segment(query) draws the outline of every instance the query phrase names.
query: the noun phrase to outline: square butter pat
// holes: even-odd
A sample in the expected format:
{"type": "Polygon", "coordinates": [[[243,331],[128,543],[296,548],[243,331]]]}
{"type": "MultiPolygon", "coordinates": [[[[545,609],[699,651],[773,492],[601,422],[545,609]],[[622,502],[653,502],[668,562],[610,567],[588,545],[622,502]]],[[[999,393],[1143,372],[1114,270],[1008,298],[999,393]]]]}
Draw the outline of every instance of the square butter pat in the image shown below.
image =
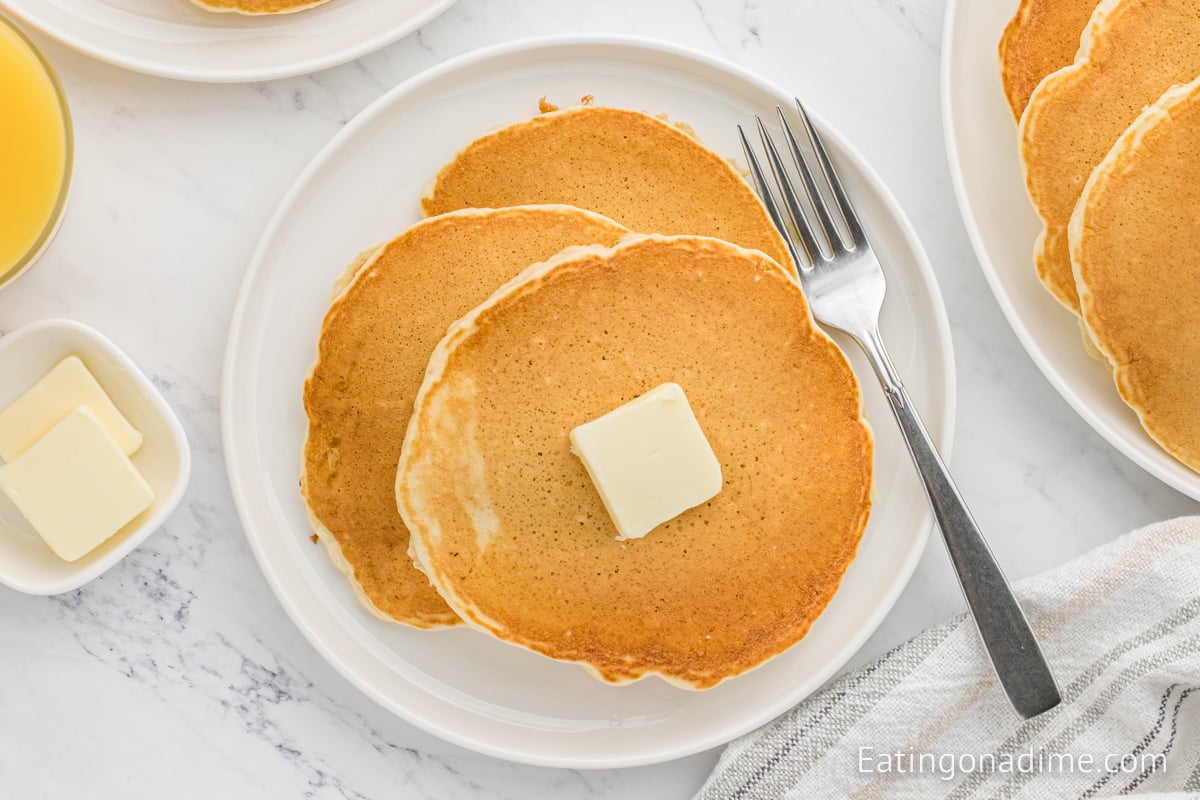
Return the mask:
{"type": "Polygon", "coordinates": [[[0,488],[14,503],[56,555],[67,561],[74,561],[89,553],[151,505],[154,495],[153,490],[106,431],[96,414],[86,407],[73,411],[16,459],[0,467],[0,488]]]}
{"type": "Polygon", "coordinates": [[[674,383],[665,383],[593,421],[576,427],[570,434],[573,452],[581,458],[619,533],[618,540],[641,538],[657,526],[714,497],[722,487],[721,468],[680,386],[674,383]]]}
{"type": "Polygon", "coordinates": [[[131,425],[116,407],[81,359],[73,355],[65,358],[36,384],[0,413],[0,458],[12,462],[77,407],[86,407],[92,412],[125,455],[132,455],[142,444],[142,434],[131,425]]]}

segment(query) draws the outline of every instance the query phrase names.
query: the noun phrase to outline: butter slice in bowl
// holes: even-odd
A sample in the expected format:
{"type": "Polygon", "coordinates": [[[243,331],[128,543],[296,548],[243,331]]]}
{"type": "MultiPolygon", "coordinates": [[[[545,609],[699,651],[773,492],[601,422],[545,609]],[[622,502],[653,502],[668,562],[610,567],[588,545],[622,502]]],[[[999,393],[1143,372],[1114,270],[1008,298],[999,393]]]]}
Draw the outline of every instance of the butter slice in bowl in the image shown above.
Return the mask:
{"type": "Polygon", "coordinates": [[[152,504],[154,491],[130,461],[96,414],[86,407],[79,407],[70,413],[13,461],[0,466],[0,489],[10,498],[55,554],[69,563],[80,559],[115,534],[152,504]]]}
{"type": "Polygon", "coordinates": [[[619,533],[618,540],[641,538],[658,526],[718,495],[722,484],[721,468],[680,386],[675,383],[664,383],[601,417],[572,429],[570,436],[573,451],[582,461],[619,533]]]}
{"type": "Polygon", "coordinates": [[[71,355],[61,360],[36,384],[8,406],[0,410],[0,459],[11,461],[21,455],[77,407],[85,407],[98,419],[104,430],[119,447],[124,455],[130,456],[142,446],[142,433],[131,425],[78,356],[71,355]]]}
{"type": "MultiPolygon", "coordinates": [[[[109,569],[158,529],[179,504],[190,474],[190,453],[182,426],[155,386],[127,356],[101,334],[86,326],[69,320],[48,320],[27,325],[0,337],[0,410],[9,408],[71,356],[76,356],[127,424],[141,435],[142,443],[129,457],[125,452],[130,442],[114,444],[107,454],[120,467],[130,463],[153,493],[152,502],[89,552],[70,562],[54,552],[19,505],[0,490],[0,584],[30,594],[56,594],[73,590],[109,569]]],[[[96,434],[96,420],[104,436],[119,443],[104,416],[78,394],[69,394],[72,405],[50,424],[52,430],[37,437],[38,443],[81,407],[92,418],[90,432],[96,434]]],[[[36,459],[25,462],[37,443],[0,467],[20,485],[24,469],[8,471],[22,463],[29,470],[36,459]]],[[[115,478],[112,473],[91,478],[100,486],[111,480],[122,480],[120,468],[115,478]]],[[[82,495],[60,496],[64,505],[81,504],[82,495]]],[[[90,453],[87,459],[94,464],[105,457],[90,453]]],[[[54,460],[59,470],[63,469],[60,450],[54,460]]],[[[122,486],[136,496],[135,487],[123,481],[122,486]]],[[[65,545],[62,556],[72,554],[65,545]]],[[[57,481],[66,476],[55,475],[51,480],[57,481]]],[[[131,513],[132,504],[122,513],[131,513]]]]}

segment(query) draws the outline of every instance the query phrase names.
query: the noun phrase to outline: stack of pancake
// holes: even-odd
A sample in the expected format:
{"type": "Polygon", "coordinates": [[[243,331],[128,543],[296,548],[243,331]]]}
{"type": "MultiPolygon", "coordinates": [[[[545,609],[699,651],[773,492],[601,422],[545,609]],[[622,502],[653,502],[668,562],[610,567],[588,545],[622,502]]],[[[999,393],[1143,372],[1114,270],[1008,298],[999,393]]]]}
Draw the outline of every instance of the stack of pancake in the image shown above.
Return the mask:
{"type": "Polygon", "coordinates": [[[1010,104],[1019,119],[1020,150],[1029,195],[1045,226],[1034,257],[1040,279],[1056,299],[1080,319],[1086,348],[1109,367],[1121,397],[1138,415],[1148,435],[1189,468],[1200,472],[1200,260],[1197,256],[1200,202],[1196,187],[1200,174],[1200,114],[1196,110],[1200,72],[1200,0],[1028,0],[1023,0],[1000,44],[1002,78],[1010,104]]]}
{"type": "Polygon", "coordinates": [[[642,112],[587,106],[541,114],[474,140],[443,168],[421,201],[426,218],[392,240],[361,254],[336,284],[303,398],[309,421],[301,485],[315,532],[373,614],[423,629],[464,624],[555,659],[580,663],[606,682],[623,683],[653,674],[687,688],[707,688],[756,666],[798,641],[829,602],[856,550],[869,513],[873,444],[855,377],[844,356],[812,320],[782,241],[740,173],[682,129],[642,112]],[[636,540],[621,541],[583,465],[570,449],[569,431],[668,381],[680,384],[722,467],[722,492],[636,540]]]}

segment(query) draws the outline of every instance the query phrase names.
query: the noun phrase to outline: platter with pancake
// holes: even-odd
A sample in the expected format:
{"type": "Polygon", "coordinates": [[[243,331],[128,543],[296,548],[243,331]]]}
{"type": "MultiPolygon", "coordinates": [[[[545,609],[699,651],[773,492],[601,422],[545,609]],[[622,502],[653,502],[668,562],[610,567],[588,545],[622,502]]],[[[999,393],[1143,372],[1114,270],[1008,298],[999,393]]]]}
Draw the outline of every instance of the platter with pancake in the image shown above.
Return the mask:
{"type": "Polygon", "coordinates": [[[407,35],[449,8],[455,0],[86,0],[2,0],[0,8],[73,49],[116,66],[166,78],[208,82],[244,82],[263,81],[308,74],[359,58],[407,35]]]}
{"type": "Polygon", "coordinates": [[[1196,366],[1200,361],[1200,273],[1197,269],[1195,151],[1199,140],[1200,6],[1196,2],[1128,0],[1025,0],[995,3],[951,2],[947,9],[942,68],[943,121],[951,172],[967,232],[995,297],[1025,349],[1060,395],[1108,442],[1163,483],[1200,500],[1200,376],[1196,366]]]}
{"type": "MultiPolygon", "coordinates": [[[[910,578],[933,521],[883,397],[859,387],[874,378],[858,352],[814,324],[781,240],[741,172],[736,126],[791,100],[788,91],[708,56],[645,39],[562,37],[511,44],[458,57],[395,88],[351,121],[304,170],[270,220],[243,279],[227,346],[222,402],[225,455],[235,500],[256,559],[294,623],[334,667],[386,709],[450,741],[505,759],[563,767],[621,767],[665,761],[717,746],[780,715],[835,674],[878,626],[910,578]],[[645,463],[666,465],[642,471],[642,487],[621,478],[645,463]],[[656,502],[677,495],[682,499],[665,511],[656,502]],[[646,444],[668,428],[677,438],[646,444]]],[[[945,310],[927,258],[895,200],[850,144],[817,120],[890,274],[883,332],[941,451],[948,452],[954,415],[954,370],[945,310]]]]}

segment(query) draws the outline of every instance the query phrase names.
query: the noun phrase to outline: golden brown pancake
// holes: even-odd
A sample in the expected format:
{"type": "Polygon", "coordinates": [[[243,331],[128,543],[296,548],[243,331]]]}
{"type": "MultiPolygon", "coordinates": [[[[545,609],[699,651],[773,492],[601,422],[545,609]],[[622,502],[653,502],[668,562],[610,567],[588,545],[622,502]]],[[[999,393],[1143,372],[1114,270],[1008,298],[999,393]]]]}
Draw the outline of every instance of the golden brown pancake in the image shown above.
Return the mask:
{"type": "Polygon", "coordinates": [[[615,108],[587,106],[546,113],[477,138],[442,169],[421,204],[428,215],[469,207],[500,207],[525,203],[564,203],[599,212],[641,233],[708,235],[764,252],[785,266],[792,265],[784,243],[748,184],[727,161],[676,126],[645,113],[615,108]]]}
{"type": "Polygon", "coordinates": [[[1103,159],[1116,140],[1144,108],[1174,84],[1188,82],[1200,73],[1200,0],[1103,0],[1092,15],[1076,63],[1048,76],[1034,91],[1020,124],[1021,150],[1029,193],[1046,227],[1035,257],[1040,278],[1059,301],[1078,314],[1079,305],[1067,240],[1067,225],[1091,170],[1103,159]]]}
{"type": "Polygon", "coordinates": [[[339,280],[339,291],[322,324],[317,359],[304,388],[304,402],[309,424],[305,445],[302,489],[316,533],[323,539],[335,564],[352,579],[360,599],[377,615],[423,628],[456,624],[458,620],[411,561],[408,533],[396,509],[394,483],[405,430],[431,352],[451,324],[531,263],[543,260],[568,247],[583,244],[613,244],[628,231],[601,216],[565,206],[539,206],[495,210],[470,210],[424,220],[393,240],[361,257],[351,281],[339,280]]]}
{"type": "Polygon", "coordinates": [[[1200,79],[1170,90],[1138,117],[1092,173],[1071,221],[1070,240],[1084,320],[1094,341],[1112,368],[1117,388],[1127,404],[1137,412],[1148,435],[1184,464],[1200,473],[1200,156],[1200,84],[1200,79]]]}
{"type": "Polygon", "coordinates": [[[194,4],[209,11],[222,12],[231,12],[249,15],[266,15],[292,13],[315,7],[323,4],[330,0],[191,0],[194,4]]]}
{"type": "Polygon", "coordinates": [[[498,637],[556,659],[581,663],[605,681],[622,684],[653,673],[686,688],[707,688],[762,663],[800,640],[830,600],[855,552],[869,513],[873,441],[863,416],[858,383],[840,349],[814,325],[799,286],[783,268],[760,253],[704,237],[631,236],[612,249],[597,247],[568,252],[530,269],[452,327],[433,355],[406,438],[397,478],[397,501],[413,535],[413,556],[462,619],[498,637]],[[571,430],[670,380],[680,384],[721,466],[725,487],[710,501],[687,511],[637,540],[616,541],[617,530],[568,439],[571,430]]]}
{"type": "Polygon", "coordinates": [[[1002,83],[1014,119],[1019,120],[1034,89],[1045,76],[1072,63],[1079,48],[1081,36],[1099,0],[1021,0],[1018,10],[1006,27],[999,44],[1002,83]]]}

